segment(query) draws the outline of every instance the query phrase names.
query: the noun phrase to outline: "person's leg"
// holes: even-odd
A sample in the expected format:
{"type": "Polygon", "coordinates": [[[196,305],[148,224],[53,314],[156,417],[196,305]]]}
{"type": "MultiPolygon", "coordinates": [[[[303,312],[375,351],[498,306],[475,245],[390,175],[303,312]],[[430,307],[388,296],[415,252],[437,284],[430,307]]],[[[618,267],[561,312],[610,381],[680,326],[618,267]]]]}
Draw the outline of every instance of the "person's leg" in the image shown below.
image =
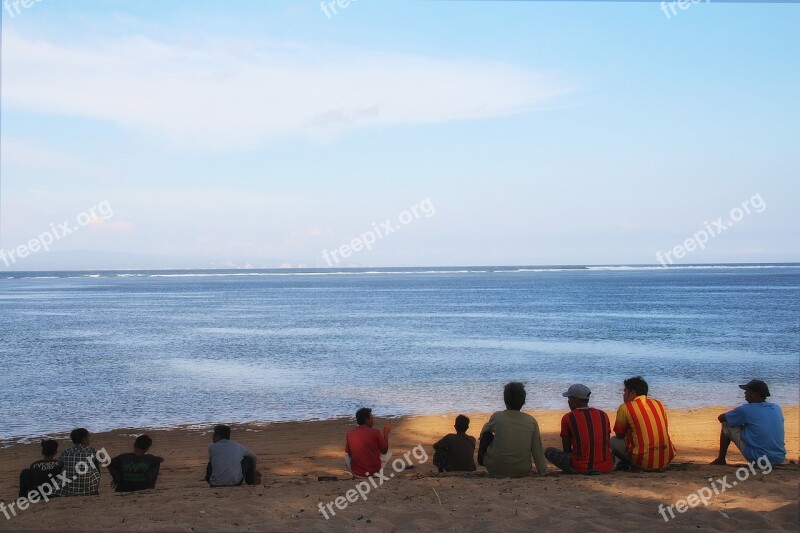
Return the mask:
{"type": "Polygon", "coordinates": [[[346,454],[344,459],[347,470],[352,473],[352,468],[351,464],[352,460],[350,455],[348,454],[346,454]]]}
{"type": "Polygon", "coordinates": [[[729,426],[727,422],[722,422],[720,434],[720,444],[718,457],[709,464],[716,465],[725,465],[727,464],[726,460],[727,452],[732,441],[744,455],[746,443],[742,437],[742,426],[729,426]]]}
{"type": "Polygon", "coordinates": [[[567,473],[575,473],[571,466],[571,454],[563,451],[559,449],[550,447],[545,450],[544,454],[546,459],[561,470],[567,473]]]}
{"type": "Polygon", "coordinates": [[[630,466],[632,465],[632,461],[628,455],[627,448],[627,444],[625,439],[614,436],[610,438],[610,444],[612,452],[619,460],[623,464],[630,466]]]}
{"type": "Polygon", "coordinates": [[[255,462],[252,457],[247,456],[242,459],[241,464],[242,471],[243,475],[243,480],[247,485],[251,485],[255,484],[256,477],[255,462]]]}

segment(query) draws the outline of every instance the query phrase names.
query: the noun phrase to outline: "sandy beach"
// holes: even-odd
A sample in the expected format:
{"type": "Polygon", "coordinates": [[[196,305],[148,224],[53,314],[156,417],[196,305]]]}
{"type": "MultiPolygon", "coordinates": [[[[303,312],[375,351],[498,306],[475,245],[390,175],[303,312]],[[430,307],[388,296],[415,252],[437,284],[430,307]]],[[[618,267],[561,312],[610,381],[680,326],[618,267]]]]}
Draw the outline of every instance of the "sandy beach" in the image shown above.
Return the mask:
{"type": "MultiPolygon", "coordinates": [[[[357,486],[342,466],[343,435],[354,423],[349,420],[233,425],[233,437],[258,454],[263,479],[260,487],[210,488],[202,481],[211,429],[194,427],[148,430],[155,443],[150,452],[165,457],[157,489],[136,493],[114,494],[109,487],[110,476],[104,471],[99,496],[55,499],[48,503],[38,503],[8,520],[0,515],[1,530],[100,531],[335,531],[357,528],[378,531],[458,530],[526,530],[541,528],[563,531],[696,529],[709,531],[758,530],[796,530],[798,523],[798,418],[800,405],[783,406],[786,423],[786,445],[790,462],[767,473],[757,468],[734,486],[712,496],[707,506],[701,504],[665,522],[658,504],[671,505],[710,485],[709,479],[733,481],[745,460],[732,445],[727,467],[706,465],[716,454],[719,426],[715,418],[725,407],[669,411],[670,430],[679,454],[666,473],[617,473],[591,477],[562,475],[551,464],[548,476],[517,479],[492,479],[481,468],[474,474],[438,474],[431,463],[433,442],[451,429],[453,416],[418,416],[376,420],[376,428],[389,421],[394,427],[390,442],[395,457],[414,466],[397,473],[362,497],[327,519],[319,512],[318,503],[328,504],[357,486]],[[422,443],[428,460],[417,447],[417,455],[406,454],[422,443]]],[[[0,498],[7,503],[16,499],[18,472],[39,457],[39,444],[7,444],[0,452],[0,498]]],[[[113,455],[130,451],[136,430],[126,429],[92,435],[92,445],[113,455]]],[[[539,420],[545,446],[560,446],[558,430],[561,411],[527,411],[539,420]]],[[[470,433],[476,436],[489,413],[467,413],[472,419],[470,433]]],[[[60,439],[61,451],[67,446],[67,439],[60,439]]]]}

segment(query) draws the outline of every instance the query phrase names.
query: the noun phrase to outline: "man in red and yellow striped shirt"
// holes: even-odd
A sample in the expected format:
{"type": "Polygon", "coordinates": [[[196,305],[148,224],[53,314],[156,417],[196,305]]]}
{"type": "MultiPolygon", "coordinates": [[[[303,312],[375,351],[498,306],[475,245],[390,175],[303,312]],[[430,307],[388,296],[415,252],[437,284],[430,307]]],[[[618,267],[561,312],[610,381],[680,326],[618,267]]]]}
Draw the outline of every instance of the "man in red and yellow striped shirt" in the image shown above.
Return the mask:
{"type": "Polygon", "coordinates": [[[624,381],[624,403],[618,409],[613,430],[616,436],[611,439],[611,449],[622,463],[638,469],[656,471],[665,469],[675,456],[676,452],[669,435],[667,418],[663,405],[658,400],[647,398],[648,386],[645,380],[639,376],[624,381]]]}

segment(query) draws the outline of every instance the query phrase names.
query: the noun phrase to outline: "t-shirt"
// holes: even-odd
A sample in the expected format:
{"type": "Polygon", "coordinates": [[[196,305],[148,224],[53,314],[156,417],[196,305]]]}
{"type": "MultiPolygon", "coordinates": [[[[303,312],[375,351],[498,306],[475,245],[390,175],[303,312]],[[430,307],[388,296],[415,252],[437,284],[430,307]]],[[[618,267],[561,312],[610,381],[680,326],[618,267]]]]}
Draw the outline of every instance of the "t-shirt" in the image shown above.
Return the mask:
{"type": "Polygon", "coordinates": [[[744,404],[724,414],[729,426],[743,426],[742,439],[747,443],[742,453],[748,461],[756,461],[759,457],[766,456],[772,465],[778,465],[785,461],[786,453],[785,444],[784,419],[780,405],[764,401],[744,404]]]}
{"type": "MultiPolygon", "coordinates": [[[[24,479],[20,478],[20,496],[27,496],[30,491],[37,490],[43,485],[49,485],[53,487],[60,473],[64,470],[64,463],[56,459],[42,459],[31,464],[28,468],[28,477],[24,479]]],[[[51,494],[56,497],[59,494],[51,494]]],[[[47,491],[52,493],[53,491],[47,491]]]]}
{"type": "Polygon", "coordinates": [[[63,463],[59,460],[54,459],[52,460],[40,460],[35,462],[30,465],[29,469],[31,472],[33,486],[29,490],[37,489],[44,484],[52,484],[52,480],[63,471],[63,463]]]}
{"type": "Polygon", "coordinates": [[[452,433],[447,435],[434,444],[433,448],[444,457],[443,467],[445,471],[475,471],[474,453],[476,444],[476,438],[465,434],[454,434],[452,433]]]}
{"type": "Polygon", "coordinates": [[[115,490],[118,492],[127,492],[153,488],[156,483],[159,470],[163,458],[148,454],[141,455],[137,455],[133,453],[125,453],[113,458],[108,467],[116,485],[115,490]]]}
{"type": "Polygon", "coordinates": [[[613,462],[610,446],[610,422],[606,412],[590,407],[578,408],[563,416],[561,422],[561,431],[560,436],[570,438],[572,454],[570,462],[572,469],[579,473],[585,473],[591,470],[597,470],[605,473],[611,471],[613,462]]]}
{"type": "Polygon", "coordinates": [[[244,457],[251,457],[255,462],[257,459],[256,455],[237,442],[227,439],[223,439],[209,445],[209,459],[212,469],[209,483],[213,486],[232,486],[241,484],[244,478],[241,462],[244,457]]]}
{"type": "Polygon", "coordinates": [[[648,470],[656,470],[664,468],[669,465],[676,453],[668,432],[668,426],[666,414],[663,405],[658,400],[650,399],[643,395],[636,397],[633,401],[622,404],[618,409],[613,431],[617,434],[626,434],[627,453],[636,467],[648,470]]]}
{"type": "Polygon", "coordinates": [[[493,433],[494,437],[483,458],[484,464],[491,475],[501,477],[518,477],[528,475],[532,469],[531,458],[533,458],[539,474],[544,474],[547,469],[547,463],[544,455],[538,423],[533,417],[520,411],[506,409],[493,414],[483,428],[481,434],[488,432],[493,433]]]}
{"type": "Polygon", "coordinates": [[[388,445],[382,432],[376,429],[363,424],[349,431],[346,436],[346,442],[345,453],[349,454],[351,458],[351,471],[356,476],[363,477],[367,477],[380,471],[382,465],[380,457],[381,451],[387,449],[388,445]]]}

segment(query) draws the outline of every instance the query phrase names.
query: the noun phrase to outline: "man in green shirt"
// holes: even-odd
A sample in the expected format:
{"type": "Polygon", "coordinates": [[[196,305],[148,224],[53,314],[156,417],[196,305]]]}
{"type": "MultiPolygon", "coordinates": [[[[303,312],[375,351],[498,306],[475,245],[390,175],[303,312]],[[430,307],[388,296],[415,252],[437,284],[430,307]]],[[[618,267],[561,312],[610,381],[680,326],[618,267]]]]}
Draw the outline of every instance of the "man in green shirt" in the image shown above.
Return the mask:
{"type": "Polygon", "coordinates": [[[490,474],[497,477],[519,477],[529,475],[532,470],[532,457],[538,474],[543,475],[547,470],[547,462],[545,458],[537,421],[531,416],[520,411],[526,400],[526,392],[522,383],[512,381],[504,387],[504,399],[507,410],[495,412],[490,418],[481,431],[481,452],[479,456],[479,463],[484,465],[490,474]]]}

